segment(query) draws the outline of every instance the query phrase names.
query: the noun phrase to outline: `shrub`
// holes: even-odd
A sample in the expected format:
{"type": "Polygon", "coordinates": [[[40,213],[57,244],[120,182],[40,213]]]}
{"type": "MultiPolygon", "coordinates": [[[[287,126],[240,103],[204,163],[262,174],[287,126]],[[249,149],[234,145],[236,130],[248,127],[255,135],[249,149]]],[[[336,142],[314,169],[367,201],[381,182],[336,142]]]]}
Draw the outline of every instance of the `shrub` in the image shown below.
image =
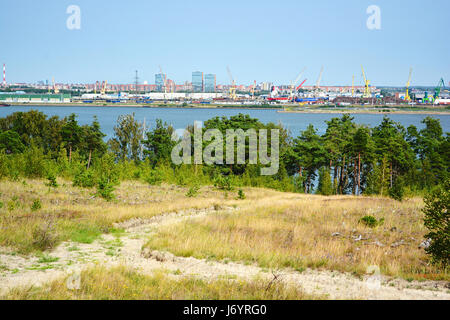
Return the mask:
{"type": "Polygon", "coordinates": [[[107,179],[103,178],[101,179],[100,179],[97,185],[97,195],[98,195],[108,201],[114,200],[115,196],[113,193],[115,189],[114,184],[107,179]]]}
{"type": "Polygon", "coordinates": [[[31,206],[31,210],[33,211],[37,211],[41,209],[42,207],[40,199],[35,199],[32,205],[31,206]]]}
{"type": "Polygon", "coordinates": [[[449,211],[450,201],[450,180],[447,180],[443,186],[439,187],[434,190],[424,198],[425,206],[423,210],[425,215],[424,224],[430,231],[425,237],[426,239],[430,239],[430,246],[425,250],[432,258],[433,263],[437,264],[440,263],[445,267],[449,265],[450,261],[450,215],[449,211]]]}
{"type": "Polygon", "coordinates": [[[46,177],[48,182],[45,185],[49,187],[57,188],[58,186],[56,179],[56,175],[52,172],[48,172],[46,177]]]}
{"type": "Polygon", "coordinates": [[[77,173],[74,177],[73,182],[73,186],[85,188],[93,188],[96,184],[96,180],[94,174],[92,170],[84,170],[77,173]]]}
{"type": "Polygon", "coordinates": [[[48,221],[40,225],[35,226],[32,232],[33,238],[34,239],[33,243],[33,247],[40,250],[45,250],[53,248],[57,242],[58,238],[54,228],[54,225],[52,221],[48,221]]]}
{"type": "Polygon", "coordinates": [[[378,221],[375,217],[368,215],[369,216],[365,216],[359,220],[359,222],[367,226],[367,227],[374,228],[384,223],[384,218],[382,218],[379,220],[378,221]]]}
{"type": "Polygon", "coordinates": [[[244,191],[241,189],[239,189],[238,192],[238,199],[241,200],[245,200],[246,198],[244,191]]]}
{"type": "Polygon", "coordinates": [[[402,179],[401,178],[397,178],[392,188],[389,189],[389,196],[393,199],[398,201],[402,201],[404,197],[404,184],[402,179]]]}
{"type": "Polygon", "coordinates": [[[187,197],[194,197],[198,195],[199,187],[197,186],[192,186],[192,188],[191,186],[186,194],[187,197]]]}
{"type": "Polygon", "coordinates": [[[162,178],[161,174],[156,170],[152,170],[147,176],[145,180],[147,180],[145,181],[151,185],[159,185],[161,184],[163,179],[162,178]]]}
{"type": "Polygon", "coordinates": [[[233,190],[233,187],[231,177],[229,176],[218,175],[215,179],[214,184],[215,187],[222,190],[229,191],[233,190]]]}

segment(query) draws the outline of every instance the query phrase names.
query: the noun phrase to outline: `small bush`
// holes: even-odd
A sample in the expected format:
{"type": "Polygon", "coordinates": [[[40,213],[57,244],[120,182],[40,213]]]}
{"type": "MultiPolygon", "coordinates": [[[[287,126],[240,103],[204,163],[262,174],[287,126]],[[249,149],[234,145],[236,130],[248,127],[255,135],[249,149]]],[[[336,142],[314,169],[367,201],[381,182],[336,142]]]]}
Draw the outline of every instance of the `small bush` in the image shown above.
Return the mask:
{"type": "Polygon", "coordinates": [[[159,185],[161,184],[163,179],[162,178],[161,174],[157,171],[156,170],[152,170],[148,175],[145,180],[147,180],[145,181],[151,185],[159,185]]]}
{"type": "Polygon", "coordinates": [[[241,189],[239,189],[238,192],[238,199],[241,200],[245,200],[246,198],[246,196],[243,190],[241,189]]]}
{"type": "Polygon", "coordinates": [[[401,178],[397,178],[397,179],[393,185],[393,187],[389,189],[389,196],[393,199],[401,202],[404,198],[404,184],[401,178]]]}
{"type": "Polygon", "coordinates": [[[35,227],[32,232],[33,238],[34,239],[33,243],[33,247],[42,251],[53,248],[57,242],[58,238],[54,228],[54,225],[52,221],[47,222],[35,227]]]}
{"type": "Polygon", "coordinates": [[[198,195],[199,187],[197,186],[192,186],[192,188],[191,186],[186,194],[187,197],[196,197],[198,195]]]}
{"type": "Polygon", "coordinates": [[[113,193],[115,189],[114,184],[112,183],[107,179],[100,179],[97,186],[97,194],[101,197],[108,201],[114,200],[115,196],[113,193]]]}
{"type": "Polygon", "coordinates": [[[96,180],[94,175],[92,171],[90,170],[84,170],[75,175],[73,181],[73,186],[84,188],[93,188],[96,184],[96,180]]]}
{"type": "Polygon", "coordinates": [[[432,257],[432,262],[436,264],[441,263],[444,267],[444,268],[450,264],[450,214],[449,210],[450,204],[450,180],[447,180],[442,187],[439,187],[433,191],[424,198],[425,206],[423,210],[425,215],[424,224],[430,231],[424,238],[431,240],[430,245],[425,251],[432,257]]]}
{"type": "Polygon", "coordinates": [[[12,200],[8,201],[7,205],[8,211],[12,212],[13,211],[20,206],[20,204],[17,199],[15,199],[13,198],[12,200]]]}
{"type": "Polygon", "coordinates": [[[58,186],[56,179],[56,175],[52,172],[49,172],[47,175],[47,183],[45,185],[49,187],[57,188],[58,186]]]}
{"type": "Polygon", "coordinates": [[[0,209],[2,209],[4,205],[4,204],[1,200],[0,202],[0,209]]]}
{"type": "Polygon", "coordinates": [[[367,215],[369,216],[365,216],[359,220],[359,222],[370,228],[374,228],[384,223],[384,218],[382,218],[379,220],[372,216],[367,215]]]}
{"type": "Polygon", "coordinates": [[[233,190],[233,186],[232,181],[230,176],[228,176],[218,175],[215,180],[214,182],[214,186],[222,190],[229,191],[233,190]]]}
{"type": "Polygon", "coordinates": [[[37,211],[41,209],[42,207],[40,199],[35,199],[32,205],[31,206],[31,210],[33,211],[37,211]]]}

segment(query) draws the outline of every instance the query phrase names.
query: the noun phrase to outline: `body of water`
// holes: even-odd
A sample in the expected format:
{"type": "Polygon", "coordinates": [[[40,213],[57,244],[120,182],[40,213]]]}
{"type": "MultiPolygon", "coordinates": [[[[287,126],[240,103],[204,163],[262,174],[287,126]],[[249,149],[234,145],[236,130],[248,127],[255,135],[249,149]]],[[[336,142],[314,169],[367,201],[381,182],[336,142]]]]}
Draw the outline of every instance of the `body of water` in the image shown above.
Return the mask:
{"type": "MultiPolygon", "coordinates": [[[[37,110],[42,112],[49,116],[58,116],[62,118],[74,113],[78,116],[78,120],[80,124],[88,124],[92,122],[94,116],[97,116],[101,126],[102,131],[107,135],[107,139],[113,135],[113,128],[116,124],[119,116],[127,114],[135,113],[136,118],[140,121],[146,121],[147,127],[153,127],[157,118],[170,124],[176,129],[183,129],[197,121],[205,121],[216,116],[228,116],[236,115],[240,113],[247,114],[265,123],[271,122],[283,124],[285,128],[289,129],[294,137],[298,136],[301,131],[306,129],[309,124],[313,124],[320,134],[324,134],[327,126],[325,122],[333,118],[342,116],[340,114],[304,113],[279,113],[275,110],[231,109],[199,109],[177,108],[143,108],[121,107],[110,107],[52,106],[13,106],[0,108],[0,118],[19,111],[26,112],[32,110],[37,110]]],[[[389,118],[402,124],[405,128],[410,125],[414,125],[419,128],[425,127],[421,122],[427,115],[419,114],[390,114],[389,118]]],[[[371,127],[379,125],[383,118],[384,114],[353,114],[356,123],[367,125],[371,127]]],[[[432,115],[433,118],[439,119],[445,132],[450,132],[450,115],[432,115]]]]}

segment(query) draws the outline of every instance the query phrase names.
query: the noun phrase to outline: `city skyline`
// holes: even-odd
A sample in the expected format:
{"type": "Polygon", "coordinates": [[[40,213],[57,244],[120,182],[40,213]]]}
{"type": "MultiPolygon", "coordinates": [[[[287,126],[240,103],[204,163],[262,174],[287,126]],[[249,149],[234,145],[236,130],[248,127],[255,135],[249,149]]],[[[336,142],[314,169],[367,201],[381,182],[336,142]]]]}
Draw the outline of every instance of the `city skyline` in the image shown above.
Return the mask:
{"type": "Polygon", "coordinates": [[[7,45],[0,55],[0,63],[7,63],[7,82],[35,82],[54,78],[59,83],[91,83],[107,79],[109,83],[134,83],[134,70],[139,70],[141,80],[153,83],[160,64],[168,78],[180,84],[192,78],[192,71],[197,70],[217,75],[217,84],[230,84],[226,69],[229,64],[237,84],[250,85],[254,82],[272,82],[276,85],[289,84],[303,68],[308,68],[303,76],[311,86],[316,82],[322,65],[324,68],[322,85],[351,85],[353,74],[357,85],[362,83],[361,64],[373,86],[405,86],[410,66],[414,68],[411,86],[434,86],[441,77],[448,82],[450,74],[447,56],[450,46],[445,36],[450,24],[446,18],[450,3],[438,0],[432,5],[425,5],[420,1],[397,4],[386,1],[347,1],[345,6],[329,1],[313,4],[303,1],[281,1],[277,3],[262,1],[220,3],[172,1],[170,5],[156,2],[132,1],[125,3],[109,3],[105,1],[61,1],[56,4],[52,1],[36,2],[21,0],[0,4],[0,36],[7,45]],[[381,8],[381,30],[369,30],[365,24],[369,16],[365,10],[373,3],[381,8]],[[65,24],[69,16],[65,10],[71,5],[78,5],[81,11],[81,30],[68,30],[65,24]]]}

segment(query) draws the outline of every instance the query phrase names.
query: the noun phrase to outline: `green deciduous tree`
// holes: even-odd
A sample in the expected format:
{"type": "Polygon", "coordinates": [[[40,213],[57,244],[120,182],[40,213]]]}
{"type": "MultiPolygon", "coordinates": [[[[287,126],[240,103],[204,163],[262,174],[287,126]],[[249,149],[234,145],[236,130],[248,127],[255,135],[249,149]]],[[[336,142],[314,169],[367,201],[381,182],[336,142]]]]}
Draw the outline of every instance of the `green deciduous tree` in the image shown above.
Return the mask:
{"type": "Polygon", "coordinates": [[[135,119],[135,114],[119,116],[117,124],[114,128],[115,135],[108,143],[111,149],[115,154],[118,159],[123,161],[127,159],[137,161],[141,159],[143,136],[143,125],[135,119]]]}

